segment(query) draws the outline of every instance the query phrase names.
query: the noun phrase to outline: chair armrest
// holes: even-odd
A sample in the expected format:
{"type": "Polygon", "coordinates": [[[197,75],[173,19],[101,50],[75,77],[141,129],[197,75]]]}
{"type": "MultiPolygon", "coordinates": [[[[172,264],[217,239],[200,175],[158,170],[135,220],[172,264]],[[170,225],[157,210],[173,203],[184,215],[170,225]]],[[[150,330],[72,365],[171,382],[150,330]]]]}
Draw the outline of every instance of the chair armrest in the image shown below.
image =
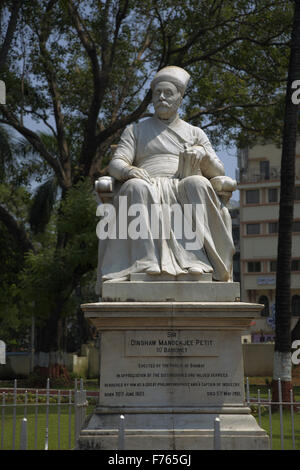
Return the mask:
{"type": "Polygon", "coordinates": [[[210,181],[215,191],[225,204],[227,204],[232,195],[232,192],[236,190],[237,186],[237,182],[231,178],[227,176],[218,176],[211,179],[210,180],[210,181]]]}
{"type": "Polygon", "coordinates": [[[95,191],[100,195],[103,193],[112,193],[114,190],[115,183],[115,179],[113,177],[109,176],[102,176],[95,181],[95,191]]]}

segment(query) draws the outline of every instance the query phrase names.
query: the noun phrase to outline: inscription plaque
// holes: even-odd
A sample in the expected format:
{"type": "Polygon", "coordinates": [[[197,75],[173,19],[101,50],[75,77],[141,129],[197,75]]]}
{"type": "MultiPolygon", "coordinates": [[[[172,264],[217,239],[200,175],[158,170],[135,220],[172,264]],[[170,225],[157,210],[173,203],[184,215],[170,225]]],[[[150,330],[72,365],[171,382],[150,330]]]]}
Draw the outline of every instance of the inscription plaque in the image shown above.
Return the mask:
{"type": "Polygon", "coordinates": [[[219,344],[214,336],[212,339],[211,335],[204,332],[198,331],[173,330],[171,331],[126,331],[125,354],[127,356],[212,356],[219,356],[219,344]]]}
{"type": "Polygon", "coordinates": [[[106,359],[101,362],[100,387],[100,406],[202,406],[243,404],[244,396],[241,344],[239,332],[180,330],[168,331],[117,331],[103,332],[101,342],[101,357],[106,359]],[[226,350],[226,354],[222,354],[222,350],[226,350]]]}

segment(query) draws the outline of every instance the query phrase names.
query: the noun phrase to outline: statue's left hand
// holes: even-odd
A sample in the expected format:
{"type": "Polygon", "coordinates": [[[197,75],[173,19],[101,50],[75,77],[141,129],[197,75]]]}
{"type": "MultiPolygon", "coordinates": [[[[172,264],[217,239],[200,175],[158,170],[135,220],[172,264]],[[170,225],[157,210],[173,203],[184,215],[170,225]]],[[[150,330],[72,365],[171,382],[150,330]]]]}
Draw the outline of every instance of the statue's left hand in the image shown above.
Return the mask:
{"type": "Polygon", "coordinates": [[[202,159],[206,154],[206,152],[204,148],[200,146],[192,147],[191,148],[188,144],[184,144],[184,151],[180,153],[180,157],[184,157],[190,159],[191,167],[200,167],[200,163],[202,159]]]}

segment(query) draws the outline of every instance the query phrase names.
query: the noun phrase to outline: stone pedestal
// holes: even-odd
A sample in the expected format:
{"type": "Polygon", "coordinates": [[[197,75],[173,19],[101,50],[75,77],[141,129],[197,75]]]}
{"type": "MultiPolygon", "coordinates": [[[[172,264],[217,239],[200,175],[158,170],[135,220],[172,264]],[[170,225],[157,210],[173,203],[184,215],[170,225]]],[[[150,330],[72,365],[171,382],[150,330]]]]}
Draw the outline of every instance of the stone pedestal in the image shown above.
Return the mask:
{"type": "Polygon", "coordinates": [[[78,446],[82,449],[99,449],[112,450],[118,448],[118,436],[119,418],[122,413],[125,417],[125,449],[136,450],[188,450],[213,449],[214,418],[220,417],[222,449],[268,449],[268,436],[257,424],[244,403],[244,379],[241,334],[261,310],[262,305],[237,302],[105,302],[81,305],[86,317],[101,333],[101,359],[99,404],[85,428],[81,432],[78,446]]]}
{"type": "Polygon", "coordinates": [[[154,301],[191,302],[203,302],[207,301],[214,302],[227,302],[239,300],[240,294],[240,284],[236,282],[212,282],[212,278],[211,274],[190,275],[186,274],[181,276],[159,275],[137,274],[132,274],[128,280],[123,281],[115,280],[104,282],[102,289],[102,300],[105,302],[113,301],[126,302],[149,302],[154,301]]]}

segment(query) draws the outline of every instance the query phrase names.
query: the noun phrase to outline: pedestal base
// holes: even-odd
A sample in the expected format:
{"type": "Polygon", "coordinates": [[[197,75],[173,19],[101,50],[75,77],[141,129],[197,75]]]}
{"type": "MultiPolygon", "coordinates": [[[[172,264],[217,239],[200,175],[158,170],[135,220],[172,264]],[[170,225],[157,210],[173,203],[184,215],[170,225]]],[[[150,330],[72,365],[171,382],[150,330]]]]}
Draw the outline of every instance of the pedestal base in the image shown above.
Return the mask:
{"type": "Polygon", "coordinates": [[[268,436],[257,424],[244,402],[244,379],[241,334],[261,310],[262,305],[237,302],[102,302],[102,303],[82,305],[86,317],[101,333],[101,355],[99,404],[87,425],[81,432],[78,447],[82,449],[104,449],[117,450],[120,414],[125,415],[125,448],[132,450],[201,450],[213,448],[214,418],[220,417],[222,449],[269,449],[268,436]]]}
{"type": "MultiPolygon", "coordinates": [[[[171,413],[161,413],[153,410],[149,413],[127,413],[125,409],[125,429],[124,450],[214,450],[214,421],[216,417],[220,418],[221,438],[221,450],[265,450],[269,448],[269,439],[265,432],[258,426],[254,417],[249,414],[249,409],[231,410],[236,412],[232,414],[216,410],[196,411],[192,413],[184,413],[175,410],[171,413]]],[[[78,448],[82,450],[118,450],[119,414],[115,413],[103,413],[99,411],[92,415],[86,428],[81,432],[78,444],[78,448]]]]}

